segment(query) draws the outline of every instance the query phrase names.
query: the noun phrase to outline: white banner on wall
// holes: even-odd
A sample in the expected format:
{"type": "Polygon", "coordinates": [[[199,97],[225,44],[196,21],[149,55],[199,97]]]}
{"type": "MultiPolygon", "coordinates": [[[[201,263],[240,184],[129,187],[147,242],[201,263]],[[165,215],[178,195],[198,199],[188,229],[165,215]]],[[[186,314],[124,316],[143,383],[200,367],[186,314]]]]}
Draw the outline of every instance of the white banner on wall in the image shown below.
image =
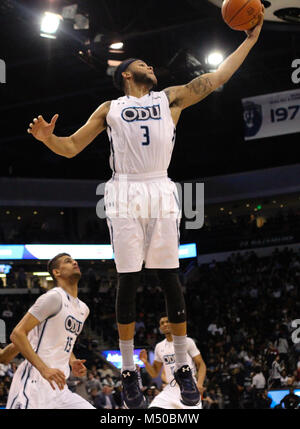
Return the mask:
{"type": "Polygon", "coordinates": [[[245,133],[245,140],[249,140],[300,132],[300,89],[269,94],[248,98],[242,99],[244,111],[245,133]]]}

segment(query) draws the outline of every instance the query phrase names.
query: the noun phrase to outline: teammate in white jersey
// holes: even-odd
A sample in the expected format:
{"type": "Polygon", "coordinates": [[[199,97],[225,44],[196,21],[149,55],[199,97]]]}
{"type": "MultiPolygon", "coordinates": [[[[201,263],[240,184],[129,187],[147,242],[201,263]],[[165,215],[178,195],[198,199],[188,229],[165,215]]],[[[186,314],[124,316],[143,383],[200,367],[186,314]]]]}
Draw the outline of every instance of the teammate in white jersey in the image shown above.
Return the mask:
{"type": "Polygon", "coordinates": [[[38,298],[19,323],[14,329],[10,337],[13,344],[4,349],[4,354],[12,358],[19,352],[26,358],[19,367],[14,375],[7,402],[7,408],[20,409],[95,409],[92,405],[80,396],[70,391],[65,381],[69,377],[71,364],[74,375],[82,376],[87,372],[82,360],[77,360],[73,353],[74,344],[83,327],[85,321],[89,314],[88,306],[78,299],[78,282],[81,276],[80,270],[76,261],[69,254],[59,254],[50,261],[48,265],[49,272],[59,285],[38,298]]]}
{"type": "Polygon", "coordinates": [[[57,137],[53,133],[58,114],[54,115],[49,124],[40,116],[34,119],[27,131],[57,154],[69,158],[76,156],[98,136],[106,128],[110,140],[111,150],[110,164],[113,171],[112,179],[107,183],[105,194],[105,206],[118,275],[118,283],[116,301],[116,313],[122,357],[122,378],[125,405],[129,408],[144,408],[145,400],[140,390],[133,358],[135,323],[135,303],[136,291],[140,283],[140,273],[144,262],[147,269],[157,269],[164,292],[176,359],[176,370],[174,375],[181,390],[181,399],[187,405],[194,406],[200,401],[200,394],[189,371],[182,371],[187,368],[186,316],[185,303],[178,274],[179,260],[178,256],[180,209],[178,203],[178,196],[175,184],[168,179],[167,173],[175,140],[175,129],[182,111],[186,108],[201,101],[219,87],[228,81],[241,65],[257,41],[263,25],[263,6],[259,24],[252,30],[247,32],[247,38],[236,51],[225,60],[215,72],[202,75],[185,85],[175,86],[159,92],[150,92],[157,83],[153,68],[140,59],[132,59],[122,62],[115,72],[114,81],[117,88],[126,94],[117,100],[104,102],[91,116],[86,124],[69,137],[57,137]]]}
{"type": "MultiPolygon", "coordinates": [[[[140,352],[140,360],[143,362],[148,373],[152,378],[158,377],[162,368],[161,380],[167,384],[163,390],[154,399],[149,406],[149,408],[180,409],[202,409],[201,401],[197,406],[187,406],[182,403],[180,394],[180,390],[174,378],[175,366],[175,358],[173,340],[167,315],[162,315],[159,322],[160,332],[165,335],[165,339],[155,346],[155,350],[154,361],[152,365],[148,362],[146,349],[140,352]]],[[[187,337],[187,352],[188,364],[200,392],[203,393],[204,390],[203,385],[206,374],[206,366],[200,352],[195,343],[191,338],[187,337]]]]}

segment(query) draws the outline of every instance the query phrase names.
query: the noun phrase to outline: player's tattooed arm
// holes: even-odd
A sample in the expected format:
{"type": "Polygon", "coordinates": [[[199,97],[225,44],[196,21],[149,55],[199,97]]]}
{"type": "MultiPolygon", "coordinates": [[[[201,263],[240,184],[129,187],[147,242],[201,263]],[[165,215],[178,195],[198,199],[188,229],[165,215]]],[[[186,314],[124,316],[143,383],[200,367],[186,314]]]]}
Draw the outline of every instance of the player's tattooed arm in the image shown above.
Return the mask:
{"type": "Polygon", "coordinates": [[[176,86],[168,88],[165,91],[169,101],[170,108],[174,107],[178,107],[182,110],[194,104],[198,103],[223,84],[218,73],[208,73],[194,79],[186,85],[176,86]]]}
{"type": "Polygon", "coordinates": [[[213,85],[210,77],[209,76],[203,77],[205,76],[199,76],[186,85],[186,88],[189,90],[190,96],[202,97],[207,95],[212,91],[213,85]]]}

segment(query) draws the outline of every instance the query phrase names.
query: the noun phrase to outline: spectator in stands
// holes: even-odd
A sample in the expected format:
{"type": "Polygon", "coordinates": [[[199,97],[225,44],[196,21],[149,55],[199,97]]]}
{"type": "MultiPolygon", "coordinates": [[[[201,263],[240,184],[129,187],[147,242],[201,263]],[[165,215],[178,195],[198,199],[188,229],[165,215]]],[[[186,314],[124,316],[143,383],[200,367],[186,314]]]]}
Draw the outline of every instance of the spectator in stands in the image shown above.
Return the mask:
{"type": "Polygon", "coordinates": [[[103,385],[102,390],[96,394],[95,389],[93,389],[93,393],[95,397],[93,401],[95,405],[94,406],[99,409],[114,409],[118,408],[115,402],[114,398],[112,394],[113,388],[107,385],[103,385]]]}
{"type": "Polygon", "coordinates": [[[105,363],[103,363],[103,367],[98,369],[98,372],[100,376],[101,380],[105,378],[107,376],[113,377],[114,375],[114,374],[111,368],[105,363]]]}
{"type": "Polygon", "coordinates": [[[147,402],[147,406],[149,406],[154,399],[160,392],[155,383],[153,383],[153,384],[147,387],[146,388],[144,394],[147,402]]]}
{"type": "Polygon", "coordinates": [[[270,387],[274,388],[272,389],[280,388],[281,386],[281,377],[284,366],[282,362],[280,361],[280,357],[278,354],[272,364],[270,379],[270,387]]]}
{"type": "Polygon", "coordinates": [[[19,270],[17,277],[17,287],[20,288],[27,288],[27,281],[26,274],[24,270],[25,269],[21,267],[19,270]]]}
{"type": "Polygon", "coordinates": [[[252,388],[257,390],[259,391],[264,389],[266,385],[266,380],[261,370],[261,367],[258,366],[254,368],[254,375],[252,379],[252,385],[251,383],[252,388]]]}
{"type": "Polygon", "coordinates": [[[287,374],[286,370],[284,369],[281,373],[281,379],[280,377],[281,387],[284,387],[288,385],[289,379],[290,378],[287,374]]]}
{"type": "Polygon", "coordinates": [[[98,409],[100,409],[102,404],[101,395],[101,391],[96,388],[92,388],[90,392],[90,401],[93,406],[98,409]]]}
{"type": "Polygon", "coordinates": [[[298,408],[300,403],[300,397],[294,394],[294,389],[295,388],[291,387],[289,389],[289,394],[284,397],[280,402],[281,407],[283,403],[285,409],[296,409],[298,408]]]}
{"type": "Polygon", "coordinates": [[[256,408],[259,409],[269,409],[271,405],[272,401],[272,400],[268,395],[268,390],[262,390],[262,391],[257,393],[256,404],[256,408]]]}
{"type": "Polygon", "coordinates": [[[277,340],[275,340],[274,345],[278,351],[280,358],[280,360],[284,362],[286,368],[288,369],[288,365],[289,347],[288,342],[286,338],[282,327],[281,329],[277,340]]]}
{"type": "Polygon", "coordinates": [[[270,370],[272,369],[272,364],[278,354],[278,352],[276,348],[271,341],[270,343],[269,341],[269,346],[266,352],[266,359],[267,365],[270,370]]]}
{"type": "Polygon", "coordinates": [[[212,388],[208,390],[210,391],[204,391],[203,396],[203,408],[206,409],[219,409],[219,403],[218,396],[216,393],[214,388],[212,388]]]}
{"type": "Polygon", "coordinates": [[[86,390],[89,395],[93,389],[96,389],[97,391],[101,391],[102,387],[102,385],[100,381],[96,378],[95,377],[92,371],[89,371],[87,375],[88,381],[87,379],[86,386],[86,390]]]}

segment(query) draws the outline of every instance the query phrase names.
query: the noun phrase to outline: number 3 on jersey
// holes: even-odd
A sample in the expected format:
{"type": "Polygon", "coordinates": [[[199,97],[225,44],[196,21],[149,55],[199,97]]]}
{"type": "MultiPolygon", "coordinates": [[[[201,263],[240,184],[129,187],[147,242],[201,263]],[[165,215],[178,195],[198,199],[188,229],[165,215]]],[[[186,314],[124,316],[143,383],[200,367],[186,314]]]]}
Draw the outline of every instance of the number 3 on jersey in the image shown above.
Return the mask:
{"type": "Polygon", "coordinates": [[[147,126],[141,126],[141,129],[144,129],[145,131],[144,135],[142,136],[144,136],[146,141],[144,141],[143,140],[142,145],[146,146],[144,145],[149,145],[150,143],[149,127],[147,126]]]}

